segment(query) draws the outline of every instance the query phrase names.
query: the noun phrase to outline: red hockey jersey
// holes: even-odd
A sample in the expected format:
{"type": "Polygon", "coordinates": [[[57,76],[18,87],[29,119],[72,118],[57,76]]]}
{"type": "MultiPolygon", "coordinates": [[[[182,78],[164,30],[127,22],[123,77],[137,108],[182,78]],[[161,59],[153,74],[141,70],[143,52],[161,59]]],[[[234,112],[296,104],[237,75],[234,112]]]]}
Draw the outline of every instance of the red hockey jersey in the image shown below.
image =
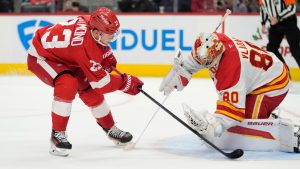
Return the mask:
{"type": "Polygon", "coordinates": [[[122,78],[118,75],[111,75],[104,70],[101,65],[102,60],[111,55],[113,55],[112,49],[108,46],[103,46],[97,43],[93,38],[90,30],[88,26],[89,16],[80,16],[66,22],[56,24],[52,26],[47,26],[37,30],[33,39],[32,44],[28,51],[29,54],[38,58],[43,59],[54,61],[71,67],[79,67],[84,73],[92,88],[102,94],[116,90],[119,88],[122,82],[122,78]]]}

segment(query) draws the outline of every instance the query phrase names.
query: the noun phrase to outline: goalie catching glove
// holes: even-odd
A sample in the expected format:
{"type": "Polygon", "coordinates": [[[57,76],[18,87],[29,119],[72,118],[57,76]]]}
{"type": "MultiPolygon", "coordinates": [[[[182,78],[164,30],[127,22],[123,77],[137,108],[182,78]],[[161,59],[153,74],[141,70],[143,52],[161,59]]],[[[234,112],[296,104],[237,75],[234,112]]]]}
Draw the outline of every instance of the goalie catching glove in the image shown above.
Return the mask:
{"type": "Polygon", "coordinates": [[[187,105],[186,104],[182,104],[183,108],[184,114],[187,120],[189,126],[196,131],[201,134],[211,138],[216,136],[218,137],[222,134],[224,129],[223,130],[222,122],[221,124],[222,119],[216,117],[212,114],[210,114],[207,110],[197,111],[194,110],[187,105]]]}

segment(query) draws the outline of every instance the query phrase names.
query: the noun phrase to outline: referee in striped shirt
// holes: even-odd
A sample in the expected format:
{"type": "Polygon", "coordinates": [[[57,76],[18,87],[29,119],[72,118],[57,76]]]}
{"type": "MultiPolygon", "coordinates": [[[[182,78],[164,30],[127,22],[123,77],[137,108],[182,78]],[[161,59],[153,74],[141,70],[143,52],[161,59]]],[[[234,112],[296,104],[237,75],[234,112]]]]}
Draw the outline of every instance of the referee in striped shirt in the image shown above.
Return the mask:
{"type": "Polygon", "coordinates": [[[300,31],[297,26],[297,22],[296,9],[297,0],[259,0],[260,8],[260,14],[261,18],[262,30],[265,32],[266,29],[265,24],[268,20],[270,23],[270,27],[268,37],[269,41],[267,45],[267,50],[273,52],[284,64],[285,62],[282,56],[279,51],[280,45],[282,40],[285,35],[290,47],[290,50],[299,67],[300,65],[300,31]]]}

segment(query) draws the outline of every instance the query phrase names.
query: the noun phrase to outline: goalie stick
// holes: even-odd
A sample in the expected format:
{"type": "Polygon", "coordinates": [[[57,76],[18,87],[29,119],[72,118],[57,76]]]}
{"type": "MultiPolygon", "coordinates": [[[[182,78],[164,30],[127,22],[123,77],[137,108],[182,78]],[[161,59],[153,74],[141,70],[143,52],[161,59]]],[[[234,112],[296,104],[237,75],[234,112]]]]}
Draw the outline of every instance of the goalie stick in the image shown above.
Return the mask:
{"type": "Polygon", "coordinates": [[[215,33],[222,24],[225,20],[227,16],[231,14],[231,10],[227,9],[226,12],[222,18],[218,25],[215,29],[214,31],[215,33]]]}
{"type": "MultiPolygon", "coordinates": [[[[225,152],[219,148],[211,142],[208,140],[202,135],[193,129],[187,124],[179,118],[173,113],[161,104],[147,93],[140,87],[138,88],[140,91],[140,92],[144,94],[147,97],[161,108],[170,115],[176,120],[186,127],[187,128],[204,141],[216,150],[220,152],[222,154],[228,158],[232,159],[236,159],[241,157],[244,153],[242,149],[237,149],[229,153],[225,152]]],[[[122,73],[115,68],[113,67],[111,68],[117,73],[121,75],[122,73]]]]}

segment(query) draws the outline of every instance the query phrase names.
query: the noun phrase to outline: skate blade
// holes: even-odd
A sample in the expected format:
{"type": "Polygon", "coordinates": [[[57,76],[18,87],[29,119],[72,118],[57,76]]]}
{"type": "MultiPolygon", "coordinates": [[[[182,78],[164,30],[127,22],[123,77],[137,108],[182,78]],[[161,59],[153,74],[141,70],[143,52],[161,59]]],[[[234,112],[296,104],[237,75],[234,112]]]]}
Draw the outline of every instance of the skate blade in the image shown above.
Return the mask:
{"type": "Polygon", "coordinates": [[[113,143],[117,146],[122,146],[120,147],[126,146],[133,143],[131,142],[133,141],[131,141],[124,143],[121,142],[117,140],[110,138],[108,139],[112,140],[113,143]]]}
{"type": "Polygon", "coordinates": [[[58,148],[54,145],[52,143],[49,151],[49,153],[52,155],[66,157],[69,155],[70,149],[66,149],[58,148]]]}

